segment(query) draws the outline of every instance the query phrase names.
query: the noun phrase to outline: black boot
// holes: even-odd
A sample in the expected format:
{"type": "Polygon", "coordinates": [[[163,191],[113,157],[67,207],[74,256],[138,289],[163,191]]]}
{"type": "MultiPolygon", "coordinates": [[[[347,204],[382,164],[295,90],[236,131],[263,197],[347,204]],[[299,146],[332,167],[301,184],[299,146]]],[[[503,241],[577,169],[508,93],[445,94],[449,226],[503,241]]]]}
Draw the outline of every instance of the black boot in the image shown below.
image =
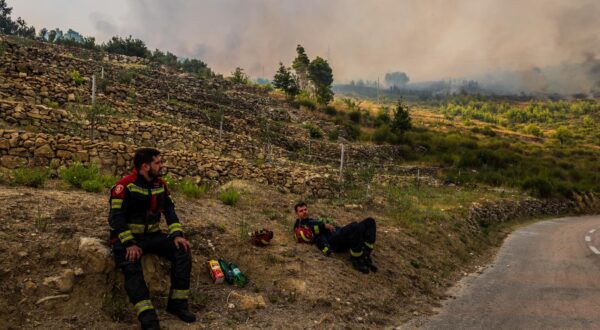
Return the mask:
{"type": "Polygon", "coordinates": [[[168,301],[166,311],[176,316],[181,320],[188,323],[192,323],[196,321],[196,317],[193,313],[188,310],[188,305],[187,300],[183,299],[172,299],[168,301]]]}
{"type": "Polygon", "coordinates": [[[152,309],[153,310],[148,310],[141,313],[138,318],[140,322],[142,330],[160,330],[160,326],[159,323],[158,318],[154,310],[152,309]]]}
{"type": "Polygon", "coordinates": [[[369,272],[369,267],[366,265],[365,260],[363,256],[359,256],[361,257],[351,257],[352,264],[355,269],[365,274],[368,274],[369,272]]]}
{"type": "Polygon", "coordinates": [[[371,272],[376,272],[378,271],[378,267],[375,265],[374,265],[372,260],[370,254],[365,254],[365,256],[364,257],[366,266],[368,267],[371,272]]]}

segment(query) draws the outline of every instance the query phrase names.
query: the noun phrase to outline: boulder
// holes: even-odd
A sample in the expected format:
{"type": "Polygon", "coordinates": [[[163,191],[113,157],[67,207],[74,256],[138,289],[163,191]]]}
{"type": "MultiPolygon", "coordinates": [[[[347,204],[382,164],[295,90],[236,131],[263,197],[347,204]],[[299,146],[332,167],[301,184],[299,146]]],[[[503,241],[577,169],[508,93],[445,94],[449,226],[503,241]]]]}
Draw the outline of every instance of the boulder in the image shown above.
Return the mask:
{"type": "Polygon", "coordinates": [[[67,293],[71,292],[75,283],[75,272],[71,269],[66,269],[59,275],[45,278],[43,282],[46,286],[52,287],[56,289],[62,293],[67,293]]]}
{"type": "Polygon", "coordinates": [[[80,242],[78,250],[79,256],[83,259],[87,274],[88,273],[96,274],[101,273],[107,273],[114,269],[114,262],[111,256],[110,251],[103,241],[97,238],[87,237],[80,238],[80,242]]]}
{"type": "Polygon", "coordinates": [[[255,296],[242,294],[235,291],[232,291],[229,296],[229,300],[237,307],[242,310],[252,310],[257,309],[266,308],[266,304],[264,298],[260,295],[255,296]]]}

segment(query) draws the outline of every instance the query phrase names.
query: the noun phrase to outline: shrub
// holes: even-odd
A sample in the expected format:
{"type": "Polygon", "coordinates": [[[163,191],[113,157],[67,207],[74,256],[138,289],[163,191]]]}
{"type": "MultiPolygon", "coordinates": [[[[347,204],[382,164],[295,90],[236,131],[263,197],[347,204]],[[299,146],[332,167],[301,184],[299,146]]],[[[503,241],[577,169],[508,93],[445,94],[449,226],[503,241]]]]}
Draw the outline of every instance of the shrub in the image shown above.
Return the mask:
{"type": "Polygon", "coordinates": [[[186,197],[194,199],[198,199],[206,193],[207,187],[206,185],[199,186],[195,184],[192,180],[186,178],[177,184],[176,183],[177,190],[183,193],[186,197]]]}
{"type": "Polygon", "coordinates": [[[379,144],[386,142],[392,143],[395,142],[396,136],[392,133],[390,128],[388,125],[384,124],[378,128],[374,131],[372,135],[373,141],[379,144]]]}
{"type": "Polygon", "coordinates": [[[331,141],[337,141],[339,137],[339,131],[336,129],[328,132],[328,139],[331,141]]]}
{"type": "Polygon", "coordinates": [[[51,108],[55,108],[55,109],[59,107],[59,103],[55,101],[48,101],[46,104],[47,106],[51,108]]]}
{"type": "Polygon", "coordinates": [[[239,200],[241,194],[232,187],[230,187],[220,193],[218,197],[220,201],[222,201],[224,204],[232,206],[236,205],[239,200]]]}
{"type": "Polygon", "coordinates": [[[309,136],[314,139],[319,139],[323,137],[323,132],[317,127],[312,124],[305,124],[304,127],[305,128],[309,131],[309,136]]]}
{"type": "Polygon", "coordinates": [[[360,122],[361,116],[361,112],[358,110],[354,110],[356,111],[351,111],[348,116],[351,121],[357,124],[361,123],[360,122]]]}
{"type": "Polygon", "coordinates": [[[360,128],[358,125],[351,123],[346,123],[345,128],[344,126],[348,139],[352,140],[356,140],[360,135],[360,128]]]}
{"type": "Polygon", "coordinates": [[[84,83],[85,81],[85,79],[80,75],[79,71],[75,70],[74,70],[69,73],[69,74],[72,79],[75,83],[76,85],[80,85],[84,83]]]}
{"type": "Polygon", "coordinates": [[[97,179],[92,179],[94,180],[89,180],[82,182],[81,187],[81,188],[85,190],[85,191],[98,193],[103,191],[105,187],[104,188],[104,184],[101,181],[97,179]]]}
{"type": "Polygon", "coordinates": [[[546,178],[539,176],[532,178],[528,178],[524,180],[521,186],[525,190],[531,191],[535,195],[539,197],[549,197],[553,195],[554,191],[554,187],[552,183],[546,178]]]}
{"type": "Polygon", "coordinates": [[[127,84],[128,84],[136,77],[136,73],[134,71],[128,70],[126,71],[122,71],[118,73],[117,79],[120,83],[127,84]]]}
{"type": "Polygon", "coordinates": [[[303,106],[309,108],[310,110],[314,110],[317,108],[317,104],[316,100],[312,99],[308,93],[306,92],[301,92],[301,93],[297,95],[294,102],[297,107],[299,107],[303,106]]]}
{"type": "Polygon", "coordinates": [[[75,163],[69,167],[61,169],[60,174],[61,178],[73,186],[77,188],[82,188],[83,182],[94,180],[99,178],[100,172],[98,166],[94,164],[87,166],[80,163],[75,163]]]}
{"type": "Polygon", "coordinates": [[[336,108],[333,106],[329,105],[324,107],[323,106],[322,110],[324,113],[330,116],[334,116],[338,113],[336,108]]]}
{"type": "Polygon", "coordinates": [[[15,184],[20,185],[37,188],[37,187],[41,187],[44,183],[48,176],[48,170],[41,168],[19,168],[21,169],[16,169],[14,173],[15,177],[15,184]]]}

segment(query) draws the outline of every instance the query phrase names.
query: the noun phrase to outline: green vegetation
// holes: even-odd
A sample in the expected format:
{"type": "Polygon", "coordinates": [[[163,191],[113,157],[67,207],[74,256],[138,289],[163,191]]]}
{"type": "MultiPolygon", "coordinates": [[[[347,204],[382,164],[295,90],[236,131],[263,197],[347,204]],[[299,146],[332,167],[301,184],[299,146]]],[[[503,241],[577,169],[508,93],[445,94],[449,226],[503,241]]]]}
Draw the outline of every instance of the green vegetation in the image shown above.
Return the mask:
{"type": "Polygon", "coordinates": [[[232,187],[229,187],[221,192],[218,197],[218,199],[222,202],[227,205],[233,206],[237,204],[240,198],[240,192],[239,192],[232,187]]]}
{"type": "Polygon", "coordinates": [[[84,83],[85,83],[85,78],[83,78],[77,70],[74,70],[69,73],[69,74],[71,78],[75,83],[76,85],[80,85],[84,83]]]}
{"type": "Polygon", "coordinates": [[[441,112],[450,118],[459,117],[474,119],[490,123],[506,126],[510,124],[529,123],[541,123],[550,124],[560,122],[577,117],[585,115],[589,115],[596,116],[600,115],[600,104],[594,100],[561,101],[531,102],[526,105],[516,104],[505,102],[477,101],[468,99],[458,103],[450,102],[440,108],[441,112]]]}
{"type": "Polygon", "coordinates": [[[175,189],[181,193],[188,198],[193,199],[197,199],[201,197],[205,194],[207,190],[207,186],[205,185],[200,186],[196,184],[191,180],[186,178],[179,182],[174,185],[175,189]]]}
{"type": "Polygon", "coordinates": [[[303,106],[311,110],[315,110],[317,107],[317,103],[314,99],[310,97],[309,93],[305,91],[301,91],[298,95],[296,95],[294,103],[297,107],[299,107],[303,106]]]}
{"type": "Polygon", "coordinates": [[[334,92],[330,89],[333,82],[333,77],[332,70],[327,61],[320,57],[316,57],[313,61],[311,61],[308,67],[308,76],[315,88],[315,94],[318,104],[324,105],[330,102],[333,98],[334,92]]]}
{"type": "Polygon", "coordinates": [[[99,192],[106,188],[112,187],[117,180],[113,176],[101,174],[99,168],[96,164],[88,165],[84,165],[80,163],[74,163],[69,167],[60,169],[60,177],[72,186],[76,188],[84,189],[84,190],[92,192],[99,192]]]}
{"type": "Polygon", "coordinates": [[[59,103],[55,101],[49,101],[46,103],[46,107],[47,106],[51,108],[55,108],[53,109],[59,108],[59,103]]]}
{"type": "Polygon", "coordinates": [[[14,170],[14,184],[37,188],[42,186],[48,177],[49,172],[48,169],[42,168],[21,168],[14,170]]]}
{"type": "Polygon", "coordinates": [[[299,87],[297,81],[297,77],[291,72],[291,68],[287,68],[280,62],[279,64],[280,66],[273,79],[273,83],[274,87],[279,89],[283,91],[288,97],[288,98],[293,99],[299,92],[299,87]]]}
{"type": "Polygon", "coordinates": [[[131,83],[137,76],[137,74],[135,71],[131,70],[126,70],[124,71],[120,71],[118,74],[117,79],[120,83],[127,84],[131,83]]]}
{"type": "Polygon", "coordinates": [[[234,70],[229,78],[231,81],[236,83],[243,84],[248,84],[249,82],[249,78],[242,68],[238,67],[234,70]]]}
{"type": "Polygon", "coordinates": [[[309,133],[310,138],[315,139],[320,139],[323,137],[323,133],[321,129],[310,123],[308,123],[302,126],[307,129],[309,133]]]}
{"type": "Polygon", "coordinates": [[[2,56],[6,50],[6,42],[2,41],[0,41],[0,56],[2,56]]]}

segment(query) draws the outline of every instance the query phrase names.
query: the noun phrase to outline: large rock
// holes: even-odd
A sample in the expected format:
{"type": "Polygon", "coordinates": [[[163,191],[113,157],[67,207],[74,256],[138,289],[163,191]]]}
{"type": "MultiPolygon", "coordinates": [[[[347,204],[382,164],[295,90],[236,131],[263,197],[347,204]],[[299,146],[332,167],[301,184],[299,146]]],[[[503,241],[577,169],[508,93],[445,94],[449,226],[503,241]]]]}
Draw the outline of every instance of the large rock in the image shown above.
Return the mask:
{"type": "Polygon", "coordinates": [[[237,307],[242,310],[252,310],[256,309],[265,308],[266,304],[264,298],[260,295],[253,296],[249,295],[242,294],[235,291],[232,291],[230,295],[230,301],[237,307]]]}
{"type": "Polygon", "coordinates": [[[61,274],[61,275],[49,277],[45,278],[43,282],[46,286],[52,287],[56,289],[62,293],[67,293],[71,292],[75,283],[75,272],[71,269],[65,269],[61,274]]]}
{"type": "Polygon", "coordinates": [[[50,146],[51,145],[46,144],[38,148],[34,151],[34,155],[38,157],[53,158],[55,154],[54,153],[54,152],[50,146]]]}
{"type": "Polygon", "coordinates": [[[0,163],[3,167],[7,168],[12,169],[23,167],[24,167],[28,164],[28,160],[25,158],[13,156],[7,156],[2,156],[0,159],[0,163]]]}
{"type": "Polygon", "coordinates": [[[143,274],[151,294],[156,295],[167,295],[168,293],[170,280],[169,279],[169,267],[167,267],[166,262],[161,261],[161,259],[154,255],[146,255],[142,257],[142,261],[143,274]]]}
{"type": "Polygon", "coordinates": [[[84,261],[85,268],[86,272],[94,274],[103,273],[107,273],[114,269],[114,262],[111,256],[109,248],[105,244],[104,242],[97,238],[85,237],[81,237],[78,251],[79,255],[84,261]]]}

